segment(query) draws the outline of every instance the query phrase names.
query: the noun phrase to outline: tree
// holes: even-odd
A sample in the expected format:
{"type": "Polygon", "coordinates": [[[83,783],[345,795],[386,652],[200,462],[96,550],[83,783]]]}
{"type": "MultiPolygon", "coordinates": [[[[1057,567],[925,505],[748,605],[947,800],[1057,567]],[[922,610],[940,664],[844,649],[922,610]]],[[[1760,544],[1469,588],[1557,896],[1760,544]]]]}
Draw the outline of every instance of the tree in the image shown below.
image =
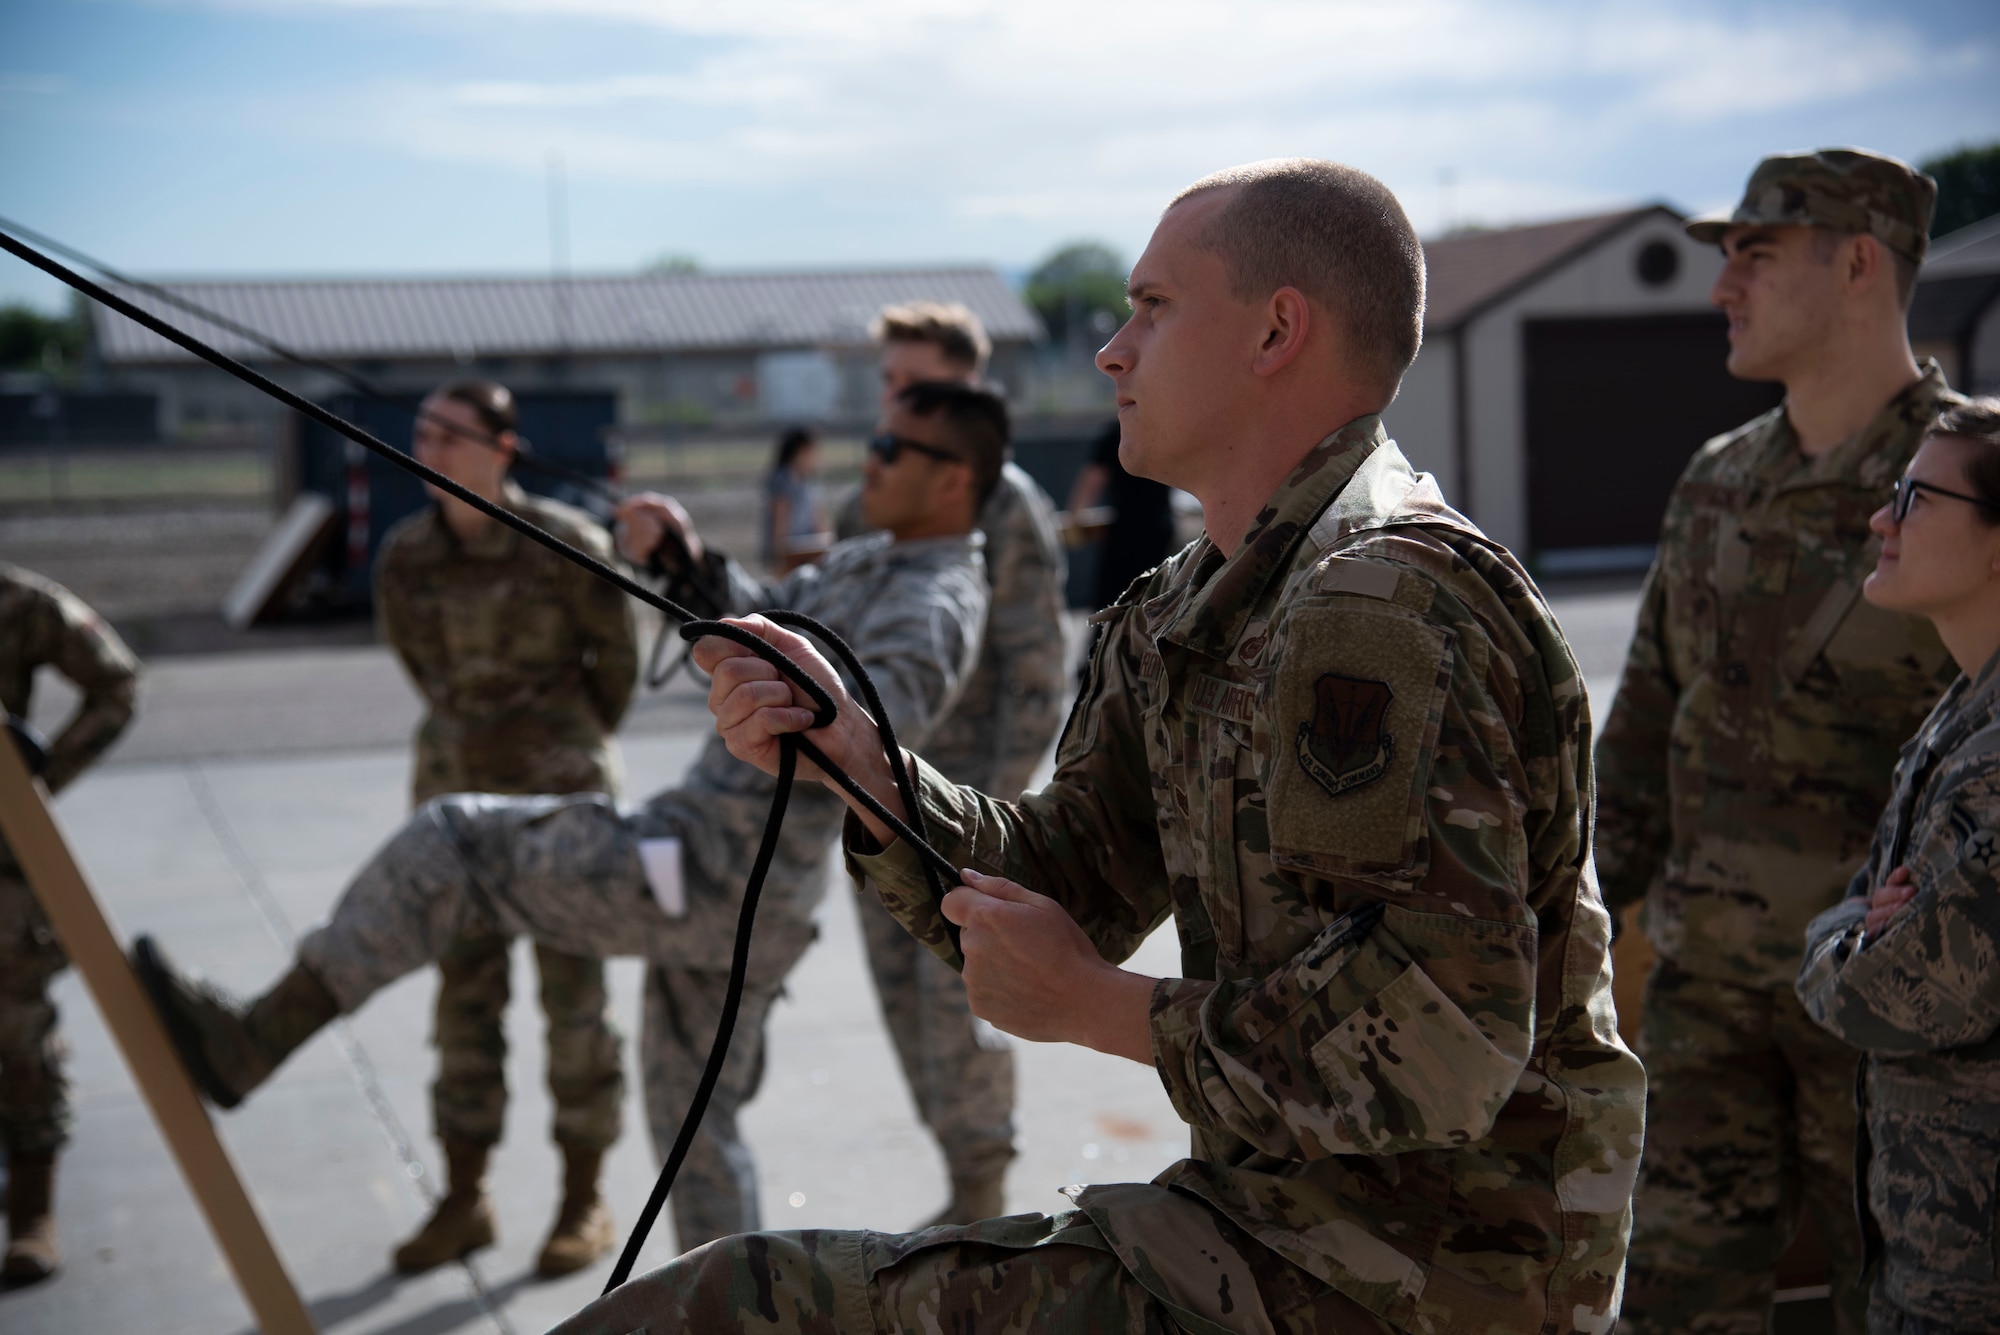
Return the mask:
{"type": "Polygon", "coordinates": [[[1920,163],[1921,169],[1937,179],[1939,191],[1932,229],[1932,236],[1943,235],[2000,213],[2000,142],[1981,146],[1966,146],[1920,163]]]}
{"type": "Polygon", "coordinates": [[[75,364],[80,358],[87,341],[87,326],[79,316],[51,316],[23,303],[10,303],[0,307],[0,366],[9,369],[41,369],[58,370],[75,364]]]}
{"type": "Polygon", "coordinates": [[[1097,347],[1130,313],[1126,298],[1127,269],[1121,257],[1107,245],[1094,242],[1076,242],[1060,247],[1029,274],[1023,295],[1040,316],[1054,343],[1097,347]]]}
{"type": "Polygon", "coordinates": [[[640,272],[645,276],[653,277],[666,276],[682,276],[699,274],[702,270],[699,261],[692,256],[680,253],[668,253],[657,258],[645,265],[640,272]]]}

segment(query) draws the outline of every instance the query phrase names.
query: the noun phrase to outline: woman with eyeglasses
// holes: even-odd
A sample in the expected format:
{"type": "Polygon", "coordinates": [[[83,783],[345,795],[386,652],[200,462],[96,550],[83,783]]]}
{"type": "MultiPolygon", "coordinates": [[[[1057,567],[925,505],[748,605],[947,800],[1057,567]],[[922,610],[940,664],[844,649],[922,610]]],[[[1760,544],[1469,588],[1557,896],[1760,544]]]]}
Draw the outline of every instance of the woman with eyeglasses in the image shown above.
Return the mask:
{"type": "Polygon", "coordinates": [[[1982,398],[1946,410],[1919,448],[1893,498],[1870,522],[1883,547],[1863,595],[1878,607],[1929,618],[1962,673],[1903,752],[1889,805],[1846,901],[1812,921],[1796,990],[1814,1020],[1866,1053],[1858,1091],[1864,1128],[1856,1152],[1867,1270],[1871,1272],[1870,1335],[1945,1335],[2000,1326],[2000,918],[2000,503],[2000,399],[1982,398]]]}

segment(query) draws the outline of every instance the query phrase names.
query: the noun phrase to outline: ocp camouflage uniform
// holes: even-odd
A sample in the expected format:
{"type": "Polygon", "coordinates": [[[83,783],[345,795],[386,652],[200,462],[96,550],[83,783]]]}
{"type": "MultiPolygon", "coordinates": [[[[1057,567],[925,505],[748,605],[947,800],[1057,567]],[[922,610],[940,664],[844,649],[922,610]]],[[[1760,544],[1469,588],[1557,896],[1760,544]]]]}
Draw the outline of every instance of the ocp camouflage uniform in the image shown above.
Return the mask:
{"type": "MultiPolygon", "coordinates": [[[[428,705],[416,736],[413,805],[447,793],[617,793],[621,764],[613,734],[632,696],[637,664],[636,624],[628,599],[614,588],[501,524],[489,522],[469,543],[458,538],[435,505],[404,520],[386,536],[376,570],[376,609],[382,637],[393,646],[428,705]]],[[[501,1139],[506,1101],[504,1016],[510,993],[509,940],[479,933],[453,943],[442,957],[434,1026],[441,1070],[432,1090],[435,1128],[442,1139],[491,1146],[501,1139]]],[[[554,1104],[553,1138],[577,1149],[605,1149],[620,1135],[624,1083],[617,1032],[610,1019],[602,961],[536,945],[541,1005],[547,1021],[548,1081],[554,1104]]],[[[500,500],[507,508],[600,559],[613,560],[610,538],[588,515],[557,502],[528,494],[509,482],[500,500]]]]}
{"type": "MultiPolygon", "coordinates": [[[[980,515],[992,602],[976,669],[922,751],[925,757],[952,781],[992,793],[1013,794],[1025,789],[1058,730],[1065,694],[1064,592],[1066,565],[1050,500],[1025,472],[1009,461],[980,515]]],[[[857,902],[868,960],[884,1016],[920,1115],[940,1144],[955,1184],[999,1175],[1014,1155],[1015,1059],[1008,1038],[972,1015],[961,977],[912,938],[865,888],[857,902]]]]}
{"type": "MultiPolygon", "coordinates": [[[[1457,516],[1366,416],[1316,446],[1267,504],[1234,556],[1200,540],[1111,609],[1050,787],[1009,804],[959,787],[922,763],[919,800],[942,853],[1056,897],[1109,961],[1124,959],[1170,911],[1177,918],[1187,977],[1159,981],[1151,1004],[1155,1067],[1194,1137],[1193,1155],[1148,1184],[1077,1188],[1075,1211],[897,1236],[816,1231],[760,1235],[715,1245],[626,1286],[557,1329],[579,1335],[646,1329],[872,1330],[1605,1332],[1612,1328],[1641,1133],[1642,1071],[1617,1038],[1610,996],[1609,925],[1591,878],[1589,818],[1592,784],[1582,681],[1552,616],[1519,564],[1457,516]]],[[[850,860],[879,884],[893,912],[939,954],[956,961],[908,846],[877,851],[857,824],[848,826],[850,860]]]]}
{"type": "Polygon", "coordinates": [[[1872,1335],[1940,1335],[1993,1330],[2000,1314],[2000,978],[2000,675],[1997,659],[1972,681],[1958,680],[1903,752],[1893,791],[1867,859],[1843,902],[1812,920],[1796,991],[1813,1019],[1867,1055],[1860,1093],[1866,1116],[1857,1154],[1868,1270],[1873,1277],[1868,1327],[1872,1335]],[[1879,935],[1863,936],[1869,897],[1899,865],[1910,867],[1918,892],[1879,935]]]}
{"type": "MultiPolygon", "coordinates": [[[[17,717],[27,718],[36,669],[51,666],[81,689],[84,700],[52,745],[43,778],[51,793],[62,790],[111,745],[132,718],[138,662],[113,630],[79,599],[55,582],[0,561],[0,706],[17,717]]],[[[5,841],[0,839],[0,1148],[20,1157],[54,1154],[68,1142],[71,1114],[57,1011],[48,994],[48,983],[67,965],[66,955],[5,841]]]]}
{"type": "MultiPolygon", "coordinates": [[[[776,781],[731,757],[713,738],[679,786],[623,810],[602,794],[526,797],[458,794],[427,803],[356,876],[325,923],[304,938],[298,959],[348,1013],[374,992],[437,957],[468,931],[522,935],[576,955],[636,955],[650,961],[642,1049],[650,1126],[662,1156],[673,1142],[713,1037],[745,885],[776,781]],[[680,839],[687,915],[671,919],[658,907],[641,867],[639,840],[680,839]]],[[[804,567],[774,584],[759,584],[730,563],[731,611],[783,606],[815,617],[846,638],[871,676],[898,736],[919,747],[970,671],[987,605],[977,534],[898,543],[881,534],[838,545],[821,565],[804,567]]],[[[754,1094],[763,1068],[763,1020],[786,975],[814,938],[813,910],[824,893],[827,857],[844,808],[834,795],[808,783],[794,791],[759,910],[747,982],[728,1063],[672,1197],[676,1230],[683,1248],[758,1224],[754,1164],[736,1129],[738,1108],[754,1094]]]]}
{"type": "Polygon", "coordinates": [[[1598,745],[1597,868],[1613,914],[1644,897],[1642,924],[1661,956],[1645,992],[1641,1051],[1649,1067],[1648,1145],[1636,1203],[1625,1324],[1630,1331],[1762,1331],[1768,1327],[1774,1264],[1793,1233],[1802,1201],[1826,1237],[1842,1330],[1859,1331],[1865,1304],[1851,1203],[1854,1053],[1810,1022],[1791,991],[1807,921],[1841,898],[1886,798],[1897,748],[1917,727],[1955,669],[1927,621],[1878,610],[1859,596],[1878,547],[1867,529],[1949,392],[1934,362],[1860,433],[1815,459],[1804,456],[1782,407],[1702,446],[1671,496],[1617,696],[1598,745]]]}

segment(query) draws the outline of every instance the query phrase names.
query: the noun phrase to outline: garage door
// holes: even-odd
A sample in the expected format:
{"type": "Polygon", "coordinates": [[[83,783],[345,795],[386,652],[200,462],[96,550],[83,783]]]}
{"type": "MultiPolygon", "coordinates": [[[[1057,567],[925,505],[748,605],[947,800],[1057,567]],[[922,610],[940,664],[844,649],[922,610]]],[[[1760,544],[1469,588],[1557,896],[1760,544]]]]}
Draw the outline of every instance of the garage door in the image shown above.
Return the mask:
{"type": "Polygon", "coordinates": [[[1657,536],[1667,497],[1687,461],[1703,441],[1777,405],[1783,395],[1779,385],[1736,380],[1726,372],[1726,321],[1718,314],[1620,319],[1543,320],[1525,322],[1526,420],[1531,545],[1546,570],[1610,567],[1643,559],[1657,536]]]}

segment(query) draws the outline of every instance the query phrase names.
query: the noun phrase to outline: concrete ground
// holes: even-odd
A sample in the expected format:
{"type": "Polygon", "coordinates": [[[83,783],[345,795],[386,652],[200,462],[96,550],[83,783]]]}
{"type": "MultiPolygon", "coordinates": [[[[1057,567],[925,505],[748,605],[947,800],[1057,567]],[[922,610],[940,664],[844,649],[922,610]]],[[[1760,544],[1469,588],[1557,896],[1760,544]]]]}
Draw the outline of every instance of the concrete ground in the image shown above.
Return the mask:
{"type": "MultiPolygon", "coordinates": [[[[386,650],[366,645],[160,660],[149,666],[140,718],[109,759],[62,797],[58,813],[120,934],[154,931],[182,960],[243,991],[259,990],[283,968],[296,933],[328,908],[347,877],[404,815],[415,700],[386,650]]],[[[555,1210],[559,1160],[550,1142],[531,963],[518,947],[516,999],[508,1015],[512,1104],[494,1175],[502,1243],[470,1262],[406,1281],[388,1271],[387,1252],[424,1217],[442,1167],[429,1131],[431,973],[406,978],[296,1055],[266,1089],[217,1122],[321,1330],[379,1335],[541,1330],[597,1293],[610,1262],[562,1282],[537,1282],[531,1262],[555,1210]]],[[[766,1225],[907,1228],[922,1222],[944,1199],[942,1163],[915,1115],[874,1004],[849,896],[836,888],[822,909],[821,933],[773,1014],[768,1078],[743,1120],[760,1165],[766,1225]]],[[[82,983],[70,973],[58,985],[77,1093],[77,1138],[64,1161],[58,1201],[68,1269],[54,1282],[0,1294],[0,1328],[19,1335],[86,1330],[245,1332],[252,1322],[82,983]]],[[[1019,1043],[1021,1152],[1008,1181],[1010,1210],[1057,1210],[1066,1183],[1148,1179],[1186,1152],[1186,1135],[1151,1070],[1076,1048],[1019,1043]]],[[[699,693],[684,680],[638,704],[624,738],[631,795],[674,782],[707,733],[699,693]]],[[[1557,605],[1602,708],[1628,639],[1636,592],[1626,581],[1563,590],[1557,605]]],[[[608,1162],[608,1190],[621,1230],[632,1224],[656,1170],[628,1043],[627,1129],[608,1162]]],[[[640,965],[626,959],[611,965],[615,1010],[628,1033],[636,1031],[640,965]]],[[[1157,974],[1178,972],[1170,926],[1147,943],[1130,967],[1157,974]]],[[[661,1221],[641,1266],[672,1257],[671,1223],[661,1221]]],[[[48,688],[35,713],[45,725],[61,719],[66,695],[48,688]]]]}

